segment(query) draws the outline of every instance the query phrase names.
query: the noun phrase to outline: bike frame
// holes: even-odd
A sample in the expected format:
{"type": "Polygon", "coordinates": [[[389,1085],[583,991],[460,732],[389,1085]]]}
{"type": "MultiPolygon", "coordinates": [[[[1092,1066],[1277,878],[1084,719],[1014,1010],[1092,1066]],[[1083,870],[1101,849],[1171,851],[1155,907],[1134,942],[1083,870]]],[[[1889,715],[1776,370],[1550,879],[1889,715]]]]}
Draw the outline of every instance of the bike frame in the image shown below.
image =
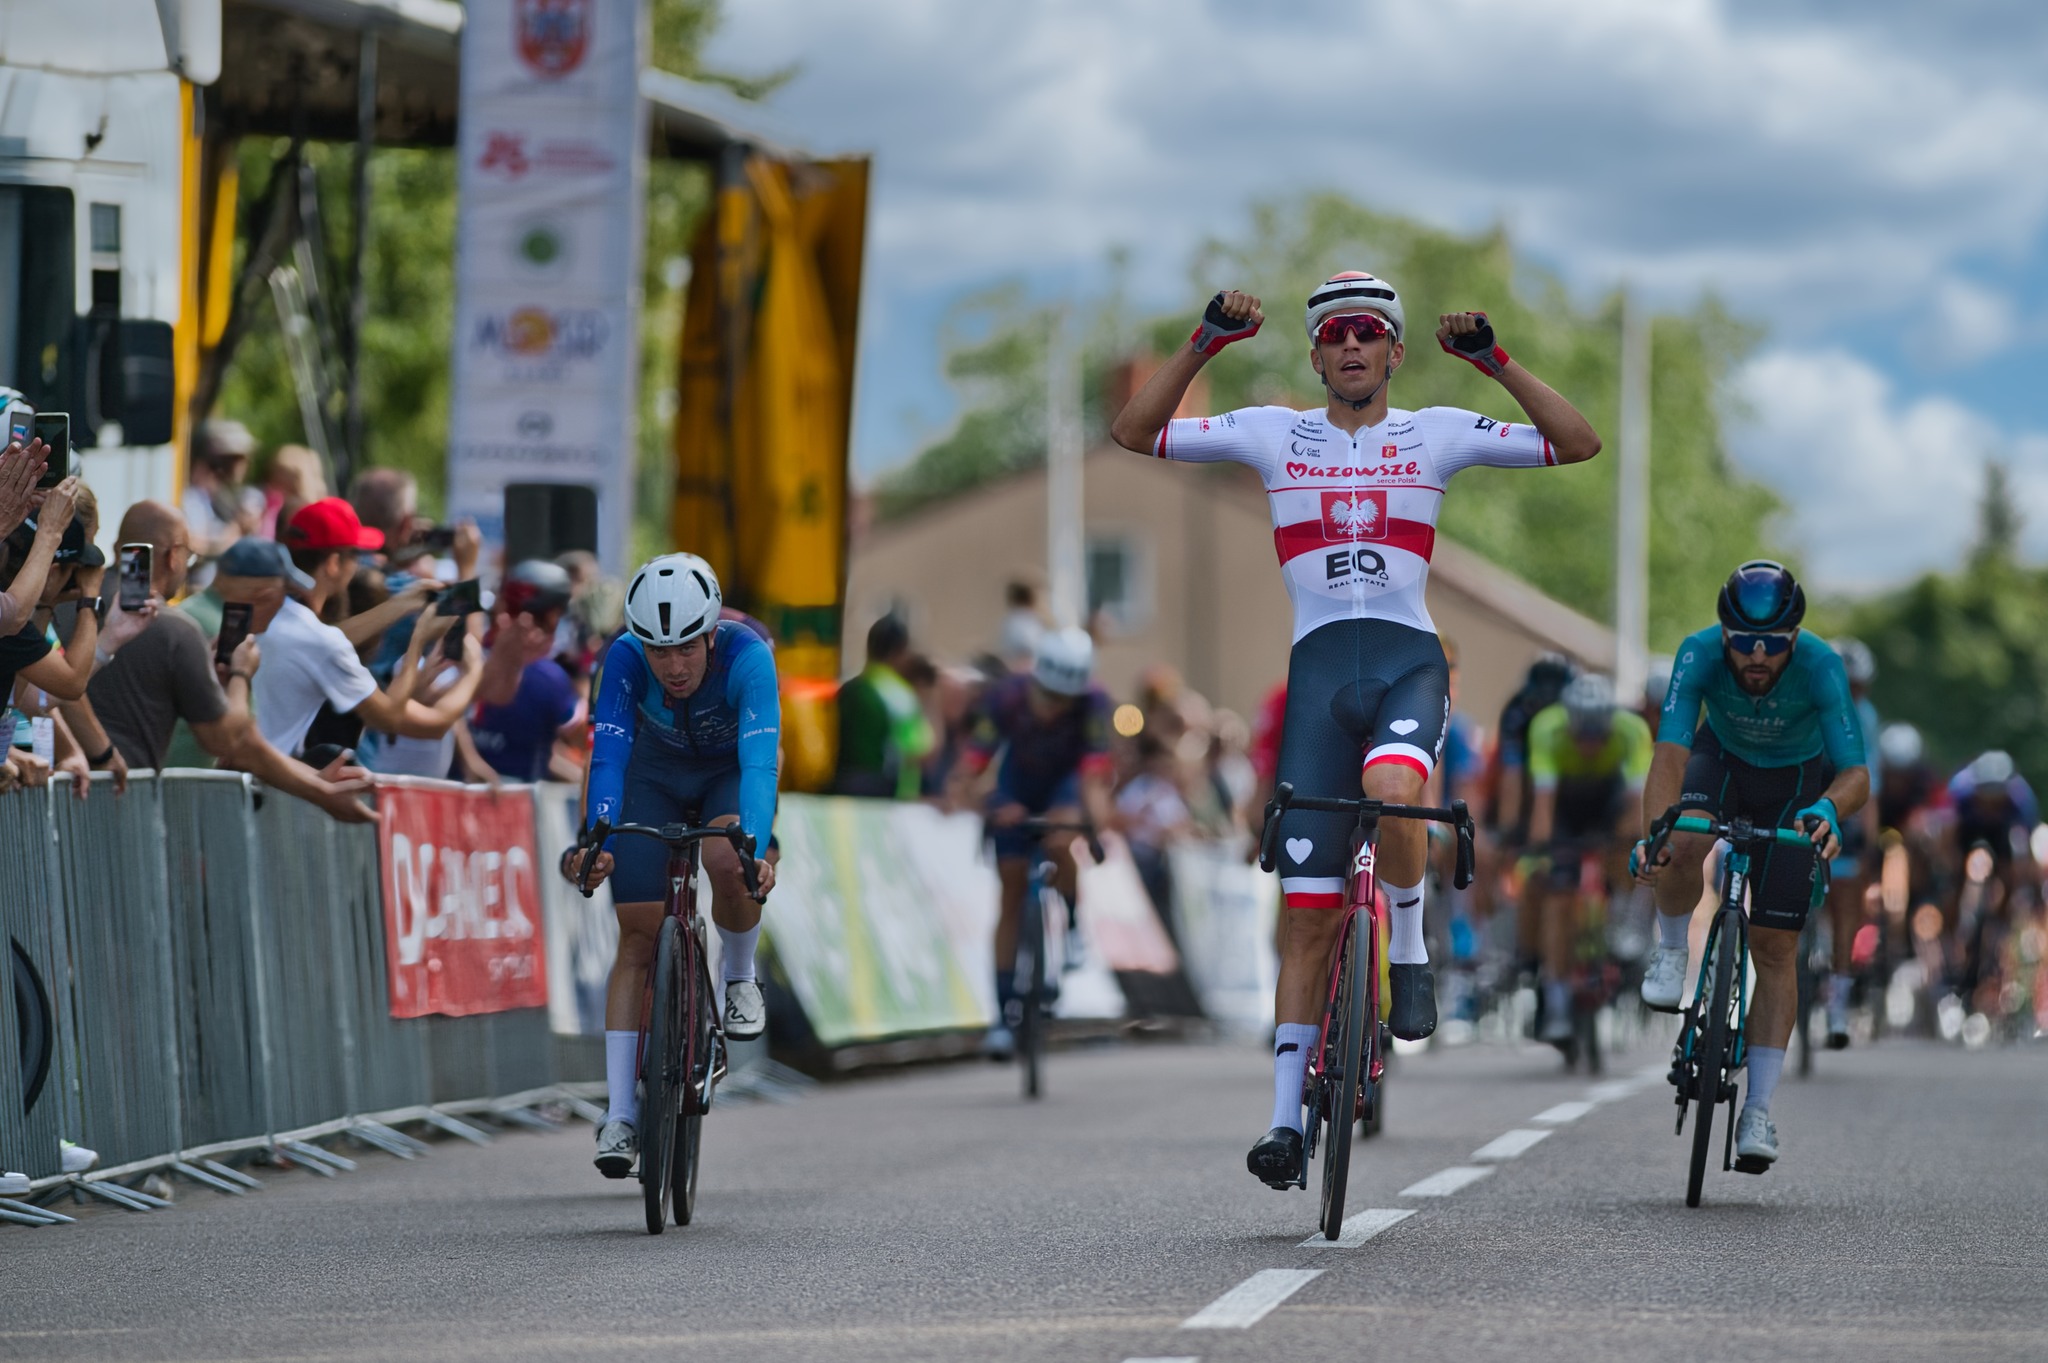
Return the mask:
{"type": "MultiPolygon", "coordinates": [[[[697,988],[712,990],[708,958],[704,948],[703,921],[698,911],[696,878],[700,859],[698,843],[694,841],[682,846],[669,846],[667,869],[669,888],[664,900],[664,919],[678,919],[683,943],[685,972],[694,977],[697,988]]],[[[695,1075],[702,1057],[691,1056],[685,1115],[699,1115],[708,1110],[711,1091],[726,1072],[722,1018],[713,1007],[713,1054],[717,1059],[701,1081],[695,1075]]],[[[654,1002],[655,971],[650,964],[643,990],[636,1055],[636,1070],[645,1085],[646,1051],[654,1002]]]]}
{"type": "Polygon", "coordinates": [[[1732,846],[1724,852],[1721,902],[1710,922],[1695,987],[1695,1006],[1686,1012],[1680,1039],[1680,1051],[1686,1063],[1696,1063],[1697,1021],[1711,990],[1710,976],[1719,933],[1733,930],[1736,942],[1734,990],[1736,1005],[1734,1041],[1729,1064],[1730,1076],[1746,1066],[1746,1026],[1748,1002],[1748,919],[1742,903],[1749,884],[1750,854],[1732,846]]]}
{"type": "MultiPolygon", "coordinates": [[[[1363,819],[1352,840],[1347,897],[1326,988],[1324,1016],[1315,1051],[1310,1054],[1306,1085],[1319,1082],[1329,1041],[1329,1031],[1337,1004],[1344,957],[1350,938],[1363,918],[1370,930],[1363,947],[1369,1019],[1376,1027],[1380,1020],[1381,1004],[1382,948],[1389,918],[1377,890],[1377,818],[1363,819]]],[[[1365,1047],[1372,1054],[1364,1078],[1375,1085],[1385,1076],[1385,1054],[1377,1044],[1365,1047]]],[[[1366,1089],[1360,1086],[1360,1110],[1354,1114],[1353,1121],[1363,1116],[1366,1089]]]]}

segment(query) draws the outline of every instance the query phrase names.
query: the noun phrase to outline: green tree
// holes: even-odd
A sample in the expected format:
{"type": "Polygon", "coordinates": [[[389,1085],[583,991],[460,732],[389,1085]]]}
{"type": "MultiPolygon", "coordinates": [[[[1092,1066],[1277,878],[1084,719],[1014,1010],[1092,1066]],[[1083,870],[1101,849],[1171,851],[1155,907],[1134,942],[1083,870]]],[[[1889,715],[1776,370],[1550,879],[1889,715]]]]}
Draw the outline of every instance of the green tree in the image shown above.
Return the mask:
{"type": "MultiPolygon", "coordinates": [[[[366,462],[406,468],[419,478],[423,510],[438,516],[444,504],[455,285],[456,162],[449,149],[376,148],[369,161],[372,202],[365,266],[368,316],[361,343],[366,462]]],[[[707,173],[701,164],[657,160],[649,166],[645,221],[635,545],[666,547],[676,358],[691,237],[710,197],[707,173]]],[[[306,438],[274,311],[264,302],[229,365],[214,412],[246,422],[267,449],[306,438]]],[[[651,0],[651,59],[657,67],[728,88],[746,99],[761,98],[793,75],[794,67],[756,78],[705,69],[700,55],[719,23],[718,0],[651,0]]],[[[355,228],[349,217],[352,146],[310,143],[304,153],[316,172],[329,252],[345,260],[355,228]]],[[[272,163],[288,148],[284,140],[249,139],[238,150],[245,204],[267,183],[272,163]]],[[[236,265],[249,250],[245,222],[236,265]]],[[[342,284],[336,276],[322,281],[332,291],[342,284]]]]}
{"type": "MultiPolygon", "coordinates": [[[[1088,332],[1084,415],[1091,438],[1103,439],[1110,414],[1101,409],[1102,375],[1142,337],[1159,354],[1185,342],[1193,312],[1219,287],[1243,287],[1267,300],[1268,327],[1257,340],[1231,347],[1206,369],[1214,410],[1272,403],[1306,407],[1323,403],[1295,310],[1313,286],[1339,268],[1364,266],[1398,282],[1412,331],[1393,395],[1402,408],[1455,405],[1509,420],[1521,415],[1498,385],[1438,349],[1432,332],[1439,312],[1484,309],[1516,356],[1579,405],[1607,439],[1611,452],[1591,464],[1542,475],[1477,470],[1461,479],[1445,507],[1443,531],[1597,619],[1611,616],[1620,315],[1618,294],[1587,308],[1574,302],[1557,279],[1517,259],[1504,232],[1462,236],[1372,211],[1333,193],[1254,205],[1249,230],[1240,239],[1209,242],[1197,255],[1187,307],[1149,324],[1133,321],[1116,295],[1098,307],[1088,332]]],[[[1723,446],[1719,415],[1727,373],[1757,338],[1710,300],[1686,314],[1659,315],[1653,324],[1651,610],[1653,643],[1667,649],[1709,617],[1714,592],[1733,564],[1767,548],[1766,529],[1781,508],[1772,493],[1733,469],[1723,446]]],[[[956,428],[877,483],[878,512],[893,515],[1043,459],[1044,310],[1013,285],[968,299],[947,323],[945,364],[965,409],[956,428]]]]}
{"type": "Polygon", "coordinates": [[[1829,614],[1870,646],[1879,667],[1871,698],[1886,721],[1910,721],[1923,732],[1933,759],[1953,767],[1990,748],[2006,749],[2034,782],[2048,777],[2048,640],[2039,623],[2048,616],[2048,571],[2021,562],[2017,555],[2018,523],[2006,468],[1988,464],[1977,539],[1962,568],[1950,573],[1929,573],[1900,590],[1834,609],[1829,614]]]}

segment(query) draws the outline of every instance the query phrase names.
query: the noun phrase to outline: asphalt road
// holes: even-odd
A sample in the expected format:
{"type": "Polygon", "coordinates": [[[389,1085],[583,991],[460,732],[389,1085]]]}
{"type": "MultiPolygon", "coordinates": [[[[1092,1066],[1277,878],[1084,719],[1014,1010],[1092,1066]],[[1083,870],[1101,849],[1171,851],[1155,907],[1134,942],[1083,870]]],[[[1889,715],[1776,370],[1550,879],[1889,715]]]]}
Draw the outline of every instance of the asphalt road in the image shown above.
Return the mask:
{"type": "Polygon", "coordinates": [[[1243,1151],[1264,1124],[1269,1084],[1263,1053],[1242,1047],[1143,1043],[1053,1056],[1048,1098],[1026,1106],[1007,1068],[955,1066],[820,1087],[793,1104],[732,1107],[712,1114],[696,1225],[645,1235],[635,1185],[603,1182],[589,1167],[590,1129],[505,1136],[485,1150],[448,1142],[410,1165],[366,1151],[360,1172],[331,1180],[270,1171],[263,1192],[237,1199],[186,1186],[175,1209],[145,1215],[87,1208],[76,1227],[0,1230],[0,1357],[77,1359],[758,1360],[1496,1359],[1511,1360],[2048,1359],[2048,1050],[1963,1051],[1893,1041],[1822,1059],[1815,1079],[1787,1079],[1776,1106],[1785,1156],[1764,1178],[1713,1172],[1702,1209],[1682,1206],[1684,1151],[1649,1047],[1618,1057],[1606,1084],[1562,1075],[1547,1050],[1474,1046],[1403,1060],[1384,1137],[1360,1148],[1350,1205],[1386,1229],[1350,1248],[1310,1248],[1314,1195],[1268,1191],[1243,1172],[1243,1151]],[[1415,1184],[1458,1167],[1488,1171],[1449,1195],[1423,1196],[1415,1184]],[[1510,1131],[1548,1132],[1514,1158],[1473,1157],[1510,1131]]]}

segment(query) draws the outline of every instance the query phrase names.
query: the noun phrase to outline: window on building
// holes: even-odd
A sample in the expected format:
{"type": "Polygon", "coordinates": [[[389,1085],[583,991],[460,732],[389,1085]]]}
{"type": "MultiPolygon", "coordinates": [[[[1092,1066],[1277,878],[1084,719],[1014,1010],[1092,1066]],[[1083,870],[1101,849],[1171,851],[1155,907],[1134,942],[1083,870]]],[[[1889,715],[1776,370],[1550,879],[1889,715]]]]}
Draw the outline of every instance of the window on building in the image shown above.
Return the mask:
{"type": "Polygon", "coordinates": [[[1126,534],[1090,535],[1087,545],[1087,595],[1091,620],[1099,611],[1108,624],[1119,632],[1132,632],[1148,624],[1152,608],[1149,564],[1136,539],[1126,534]]]}

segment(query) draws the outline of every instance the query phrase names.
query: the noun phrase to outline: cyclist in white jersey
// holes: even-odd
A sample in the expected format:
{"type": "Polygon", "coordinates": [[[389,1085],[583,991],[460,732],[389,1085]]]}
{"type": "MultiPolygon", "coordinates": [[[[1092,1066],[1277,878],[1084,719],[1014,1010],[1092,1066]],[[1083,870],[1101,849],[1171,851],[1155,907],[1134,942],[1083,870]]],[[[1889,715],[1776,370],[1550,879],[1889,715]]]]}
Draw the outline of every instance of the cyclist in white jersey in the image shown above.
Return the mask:
{"type": "MultiPolygon", "coordinates": [[[[1508,357],[1483,313],[1446,313],[1435,332],[1441,347],[1499,381],[1530,419],[1516,424],[1453,408],[1390,409],[1386,387],[1404,359],[1404,315],[1396,290],[1368,273],[1346,270],[1312,292],[1305,313],[1311,364],[1329,392],[1324,411],[1255,407],[1204,418],[1171,419],[1197,372],[1225,346],[1254,336],[1264,320],[1258,298],[1233,290],[1215,295],[1189,342],[1156,371],[1112,424],[1112,437],[1128,449],[1178,461],[1239,461],[1259,471],[1269,495],[1276,546],[1296,616],[1278,777],[1306,795],[1416,803],[1441,753],[1449,711],[1448,667],[1423,598],[1444,488],[1450,476],[1470,466],[1540,467],[1581,462],[1599,453],[1600,437],[1569,402],[1508,357]]],[[[1310,1046],[1315,1045],[1344,894],[1349,819],[1291,809],[1281,828],[1284,945],[1276,1003],[1275,1095],[1272,1128],[1250,1151],[1248,1167],[1272,1186],[1284,1187],[1299,1170],[1303,1076],[1310,1046]]],[[[1437,1013],[1421,926],[1427,835],[1419,822],[1391,820],[1380,829],[1379,876],[1391,910],[1391,1028],[1398,1037],[1420,1040],[1433,1032],[1437,1013]]]]}

